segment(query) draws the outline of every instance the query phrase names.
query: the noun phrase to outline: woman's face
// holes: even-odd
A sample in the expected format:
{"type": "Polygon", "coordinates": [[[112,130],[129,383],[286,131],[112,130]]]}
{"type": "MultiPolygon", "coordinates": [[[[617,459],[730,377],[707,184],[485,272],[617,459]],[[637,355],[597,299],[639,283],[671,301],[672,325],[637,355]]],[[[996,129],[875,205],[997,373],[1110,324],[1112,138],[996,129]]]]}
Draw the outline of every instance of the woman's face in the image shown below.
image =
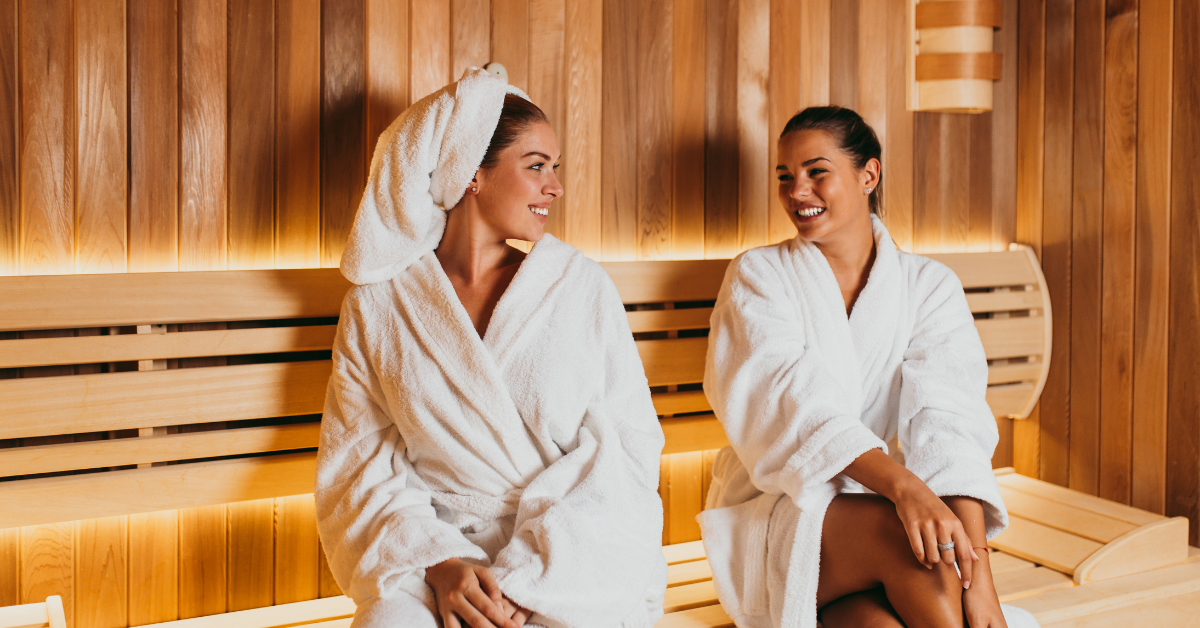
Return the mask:
{"type": "Polygon", "coordinates": [[[476,187],[480,218],[495,232],[503,238],[537,242],[543,237],[548,214],[553,200],[562,196],[563,189],[555,173],[560,153],[553,130],[548,123],[538,122],[526,128],[512,145],[500,152],[498,160],[492,168],[480,168],[472,185],[476,187]]]}
{"type": "Polygon", "coordinates": [[[858,169],[827,132],[815,130],[791,132],[780,139],[778,146],[778,165],[776,171],[779,182],[778,194],[782,206],[803,240],[821,242],[851,223],[869,218],[869,197],[867,190],[876,187],[879,177],[879,161],[872,158],[862,169],[858,169]]]}

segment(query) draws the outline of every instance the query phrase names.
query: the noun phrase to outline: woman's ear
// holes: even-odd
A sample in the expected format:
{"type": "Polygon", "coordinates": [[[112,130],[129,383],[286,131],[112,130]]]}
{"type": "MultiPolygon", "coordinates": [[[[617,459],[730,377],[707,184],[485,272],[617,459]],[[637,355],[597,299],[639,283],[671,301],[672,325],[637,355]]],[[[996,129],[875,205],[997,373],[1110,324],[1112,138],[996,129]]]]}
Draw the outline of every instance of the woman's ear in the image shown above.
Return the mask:
{"type": "Polygon", "coordinates": [[[881,164],[879,159],[871,158],[864,167],[860,178],[863,185],[864,189],[873,189],[878,186],[880,178],[881,164]]]}
{"type": "Polygon", "coordinates": [[[478,193],[478,175],[472,178],[470,183],[467,187],[466,193],[478,193]]]}

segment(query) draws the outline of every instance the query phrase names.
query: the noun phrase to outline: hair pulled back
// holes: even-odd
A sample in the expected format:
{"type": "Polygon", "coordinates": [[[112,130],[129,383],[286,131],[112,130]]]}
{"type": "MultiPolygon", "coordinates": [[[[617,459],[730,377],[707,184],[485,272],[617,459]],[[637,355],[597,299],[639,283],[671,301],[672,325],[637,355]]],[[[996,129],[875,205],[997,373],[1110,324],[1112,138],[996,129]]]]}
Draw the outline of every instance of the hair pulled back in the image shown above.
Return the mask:
{"type": "MultiPolygon", "coordinates": [[[[844,154],[848,156],[855,167],[861,170],[872,159],[877,159],[882,166],[881,144],[875,132],[858,113],[851,109],[838,106],[819,106],[806,108],[795,115],[788,121],[780,135],[780,139],[792,132],[811,130],[823,131],[828,134],[844,154]]],[[[882,168],[878,181],[869,196],[869,208],[872,213],[882,216],[884,210],[882,201],[883,179],[882,168]]]]}
{"type": "Polygon", "coordinates": [[[501,152],[516,142],[521,133],[537,122],[548,122],[543,111],[533,103],[515,94],[506,94],[500,117],[486,152],[479,168],[491,168],[497,164],[501,152]]]}

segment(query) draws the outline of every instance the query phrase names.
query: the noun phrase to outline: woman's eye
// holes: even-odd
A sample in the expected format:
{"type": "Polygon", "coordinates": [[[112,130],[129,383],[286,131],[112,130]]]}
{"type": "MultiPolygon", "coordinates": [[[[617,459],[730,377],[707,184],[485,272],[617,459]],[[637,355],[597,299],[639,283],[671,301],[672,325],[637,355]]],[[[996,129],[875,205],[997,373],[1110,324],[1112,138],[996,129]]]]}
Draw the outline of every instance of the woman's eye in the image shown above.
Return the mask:
{"type": "Polygon", "coordinates": [[[532,169],[540,171],[544,165],[545,164],[540,162],[531,166],[531,170],[532,169]]]}
{"type": "Polygon", "coordinates": [[[789,174],[782,174],[778,175],[778,180],[782,182],[787,181],[791,181],[793,177],[789,174]]]}
{"type": "Polygon", "coordinates": [[[827,172],[825,169],[815,168],[811,170],[810,171],[810,176],[815,176],[827,172]]]}

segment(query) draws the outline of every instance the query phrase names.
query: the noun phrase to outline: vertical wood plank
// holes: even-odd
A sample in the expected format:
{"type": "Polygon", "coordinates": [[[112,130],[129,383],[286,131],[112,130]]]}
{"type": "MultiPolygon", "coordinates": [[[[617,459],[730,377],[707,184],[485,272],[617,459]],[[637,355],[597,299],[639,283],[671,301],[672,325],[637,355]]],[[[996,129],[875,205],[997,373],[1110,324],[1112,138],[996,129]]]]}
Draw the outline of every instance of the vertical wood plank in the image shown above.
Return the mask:
{"type": "Polygon", "coordinates": [[[717,455],[720,450],[707,450],[703,452],[701,505],[706,506],[709,492],[713,476],[713,470],[717,455]]]}
{"type": "Polygon", "coordinates": [[[409,104],[409,21],[408,0],[367,0],[365,8],[366,14],[366,63],[365,72],[366,106],[365,110],[367,135],[366,146],[367,168],[379,136],[409,104]]]}
{"type": "Polygon", "coordinates": [[[451,63],[450,50],[451,39],[450,0],[411,0],[411,10],[410,14],[412,33],[421,35],[411,37],[411,92],[413,103],[440,89],[453,80],[450,76],[451,63]]]}
{"type": "Polygon", "coordinates": [[[1139,7],[1137,90],[1137,177],[1136,238],[1134,316],[1132,465],[1131,492],[1133,506],[1161,514],[1165,512],[1166,441],[1168,362],[1170,346],[1169,324],[1170,256],[1171,124],[1173,13],[1171,0],[1141,0],[1139,7]]]}
{"type": "Polygon", "coordinates": [[[68,626],[74,626],[75,606],[74,555],[74,522],[21,527],[21,572],[20,576],[22,604],[42,602],[51,595],[59,595],[62,599],[65,615],[68,619],[68,626]]]}
{"type": "Polygon", "coordinates": [[[75,132],[72,7],[72,0],[23,0],[19,8],[20,30],[21,163],[22,274],[60,274],[73,271],[74,235],[75,132]]]}
{"type": "MultiPolygon", "coordinates": [[[[545,113],[555,133],[561,151],[564,145],[565,117],[565,65],[563,55],[565,43],[565,0],[530,0],[530,21],[529,28],[530,48],[529,69],[529,96],[545,113]]],[[[562,200],[555,200],[552,204],[545,228],[546,232],[561,238],[565,237],[566,207],[562,200]]],[[[560,180],[564,174],[562,164],[564,160],[560,157],[558,175],[560,180]]]]}
{"type": "Polygon", "coordinates": [[[226,182],[228,77],[227,72],[227,8],[225,0],[179,0],[181,90],[180,95],[180,232],[187,235],[179,241],[179,270],[222,270],[228,267],[227,227],[227,195],[226,182]]]}
{"type": "MultiPolygon", "coordinates": [[[[491,43],[490,31],[491,25],[491,0],[451,0],[450,14],[451,18],[451,61],[450,80],[458,80],[468,67],[483,67],[490,61],[491,43]]],[[[556,55],[556,59],[561,60],[561,56],[556,55]]]]}
{"type": "Polygon", "coordinates": [[[128,0],[130,180],[128,267],[131,272],[173,271],[178,269],[179,259],[178,237],[179,135],[178,26],[176,0],[128,0]]]}
{"type": "Polygon", "coordinates": [[[1104,51],[1104,132],[1102,298],[1101,395],[1100,451],[1098,493],[1101,497],[1128,504],[1130,499],[1132,447],[1134,250],[1138,90],[1137,85],[1137,0],[1107,0],[1104,51]]]}
{"type": "Polygon", "coordinates": [[[991,251],[994,245],[992,194],[992,148],[993,150],[991,112],[967,115],[965,122],[968,148],[967,197],[968,229],[966,243],[966,251],[991,251]]]}
{"type": "Polygon", "coordinates": [[[887,135],[888,41],[888,0],[859,0],[859,7],[857,28],[855,77],[856,83],[856,110],[873,128],[882,141],[887,135]]]}
{"type": "Polygon", "coordinates": [[[1200,181],[1193,174],[1194,164],[1200,163],[1200,82],[1194,80],[1195,67],[1200,67],[1200,38],[1184,36],[1200,32],[1200,5],[1189,0],[1177,0],[1175,4],[1171,106],[1171,200],[1170,231],[1171,237],[1170,326],[1171,342],[1168,369],[1167,482],[1167,515],[1189,517],[1190,544],[1197,545],[1200,531],[1200,421],[1196,417],[1200,405],[1200,388],[1194,384],[1200,375],[1200,181]]]}
{"type": "Polygon", "coordinates": [[[1073,183],[1074,187],[1072,229],[1073,235],[1071,297],[1071,413],[1068,487],[1095,494],[1098,488],[1100,435],[1101,334],[1103,234],[1102,227],[1104,165],[1103,158],[1104,6],[1099,3],[1077,3],[1076,8],[1075,66],[1074,157],[1073,183]]]}
{"type": "Polygon", "coordinates": [[[916,154],[915,171],[919,174],[914,189],[914,251],[919,252],[948,252],[965,250],[968,239],[969,221],[969,180],[970,138],[967,114],[917,113],[914,122],[914,150],[916,154]]]}
{"type": "Polygon", "coordinates": [[[1040,439],[1022,442],[1018,436],[1017,448],[1031,445],[1038,448],[1040,463],[1018,469],[1037,477],[1039,467],[1049,471],[1055,482],[1065,483],[1068,462],[1071,416],[1071,370],[1072,356],[1071,333],[1071,285],[1073,194],[1074,34],[1075,33],[1074,0],[1050,0],[1045,7],[1046,46],[1045,55],[1046,73],[1057,78],[1045,85],[1045,169],[1043,181],[1044,200],[1041,261],[1050,296],[1053,322],[1052,339],[1052,357],[1047,382],[1039,401],[1040,407],[1038,426],[1043,433],[1040,439]]]}
{"type": "Polygon", "coordinates": [[[666,487],[665,506],[670,513],[669,524],[665,532],[670,544],[700,540],[700,529],[696,517],[703,508],[702,495],[703,491],[702,470],[705,452],[691,452],[679,454],[671,454],[663,457],[669,470],[669,481],[666,487]]]}
{"type": "Polygon", "coordinates": [[[830,104],[857,109],[858,86],[859,16],[860,0],[837,0],[830,3],[830,19],[829,86],[830,104]]]}
{"type": "MultiPolygon", "coordinates": [[[[492,0],[491,21],[491,59],[504,65],[508,71],[509,83],[523,90],[528,90],[530,47],[529,31],[530,19],[530,0],[492,0]]],[[[605,30],[604,36],[608,37],[609,33],[605,30]]]]}
{"type": "Polygon", "coordinates": [[[98,519],[84,520],[76,522],[75,576],[77,597],[75,615],[75,625],[79,628],[123,628],[127,625],[127,516],[117,516],[98,519]]]}
{"type": "MultiPolygon", "coordinates": [[[[605,0],[603,4],[603,69],[601,199],[601,242],[602,258],[608,261],[637,259],[637,102],[637,11],[639,4],[632,0],[605,0]]],[[[493,14],[494,21],[500,8],[498,3],[493,14]]]]}
{"type": "Polygon", "coordinates": [[[768,84],[770,53],[769,39],[770,0],[738,0],[737,54],[737,102],[739,161],[739,250],[766,244],[768,240],[768,213],[770,209],[767,177],[774,169],[768,166],[769,149],[768,84]]]}
{"type": "Polygon", "coordinates": [[[128,516],[129,541],[128,582],[129,626],[135,626],[178,619],[178,511],[164,511],[132,515],[128,516]]]}
{"type": "Polygon", "coordinates": [[[21,228],[20,209],[19,168],[20,146],[19,142],[20,116],[18,81],[18,41],[17,12],[18,0],[0,0],[0,276],[17,275],[20,269],[20,236],[21,228]]]}
{"type": "Polygon", "coordinates": [[[125,272],[127,260],[125,248],[127,204],[127,92],[126,77],[125,0],[97,0],[77,4],[75,20],[76,56],[76,105],[78,114],[77,149],[77,198],[75,212],[75,228],[77,239],[74,271],[80,273],[125,272]]]}
{"type": "Polygon", "coordinates": [[[704,226],[705,38],[705,0],[675,0],[672,12],[672,36],[673,40],[672,69],[671,137],[674,168],[672,175],[671,245],[672,257],[676,259],[698,259],[704,257],[704,226]]]}
{"type": "Polygon", "coordinates": [[[227,517],[225,504],[179,509],[179,618],[184,619],[227,612],[227,517]]]}
{"type": "Polygon", "coordinates": [[[802,15],[801,29],[799,36],[801,43],[801,108],[817,105],[825,105],[830,103],[830,53],[831,31],[830,17],[832,0],[800,0],[802,15]]]}
{"type": "Polygon", "coordinates": [[[364,0],[330,0],[322,3],[322,102],[321,135],[322,267],[337,267],[366,181],[367,169],[364,144],[364,0]]]}
{"type": "Polygon", "coordinates": [[[276,4],[275,156],[275,268],[312,268],[320,265],[320,112],[321,103],[320,80],[320,0],[294,0],[276,4]]]}
{"type": "Polygon", "coordinates": [[[999,437],[998,442],[992,457],[992,468],[1001,468],[1013,466],[1013,427],[1016,420],[1005,418],[996,418],[999,437]]]}
{"type": "Polygon", "coordinates": [[[565,157],[563,168],[565,172],[561,178],[565,188],[564,203],[566,241],[597,260],[602,255],[601,230],[602,99],[602,81],[603,59],[601,29],[604,19],[602,0],[568,0],[566,7],[565,39],[567,68],[565,136],[559,138],[565,157]]]}
{"type": "Polygon", "coordinates": [[[795,229],[777,201],[778,185],[774,170],[778,162],[778,139],[788,120],[800,110],[801,72],[800,66],[802,42],[795,34],[800,31],[802,24],[801,4],[792,0],[771,0],[770,6],[769,43],[770,55],[768,85],[769,94],[767,99],[769,110],[767,172],[761,174],[768,180],[768,241],[776,242],[796,236],[795,229]]]}
{"type": "Polygon", "coordinates": [[[20,578],[21,566],[20,562],[21,546],[20,528],[10,528],[8,529],[0,529],[0,606],[13,606],[21,603],[21,585],[20,578]]]}
{"type": "Polygon", "coordinates": [[[738,218],[740,164],[737,108],[738,32],[739,0],[709,0],[706,9],[706,42],[705,217],[705,257],[732,257],[738,250],[739,222],[738,218]]]}
{"type": "Polygon", "coordinates": [[[643,2],[638,3],[636,53],[637,95],[637,174],[636,181],[638,258],[643,259],[661,259],[671,256],[670,239],[672,223],[672,174],[674,170],[671,115],[673,106],[672,63],[672,2],[643,2]]]}
{"type": "Polygon", "coordinates": [[[229,212],[228,233],[229,265],[230,269],[252,269],[271,268],[274,264],[274,246],[275,27],[274,0],[230,0],[228,7],[229,15],[229,212]]]}
{"type": "Polygon", "coordinates": [[[228,520],[228,581],[227,604],[229,612],[273,605],[274,583],[274,499],[262,499],[251,501],[227,504],[228,520]]]}
{"type": "Polygon", "coordinates": [[[275,498],[275,580],[274,603],[281,604],[316,599],[319,595],[319,545],[316,525],[315,504],[313,494],[275,498]]]}
{"type": "Polygon", "coordinates": [[[323,598],[343,595],[341,590],[333,576],[323,547],[319,545],[318,557],[319,583],[319,597],[323,598]]]}
{"type": "MultiPolygon", "coordinates": [[[[906,109],[906,84],[905,63],[909,33],[907,26],[907,0],[888,0],[887,57],[887,111],[883,142],[883,194],[884,218],[892,238],[902,250],[913,251],[913,196],[914,174],[913,114],[906,109]]],[[[1015,171],[1011,182],[1015,188],[1015,171]]]]}
{"type": "MultiPolygon", "coordinates": [[[[996,239],[994,249],[1002,249],[1015,240],[1016,208],[1016,176],[1017,158],[1016,149],[1017,123],[1018,0],[1003,0],[1002,9],[1003,26],[994,33],[994,50],[1002,55],[1002,80],[993,83],[993,101],[992,126],[993,234],[996,239]]],[[[1026,440],[1025,444],[1036,448],[1036,440],[1026,440]]],[[[1014,424],[1015,436],[1021,432],[1018,423],[1014,424]]]]}

